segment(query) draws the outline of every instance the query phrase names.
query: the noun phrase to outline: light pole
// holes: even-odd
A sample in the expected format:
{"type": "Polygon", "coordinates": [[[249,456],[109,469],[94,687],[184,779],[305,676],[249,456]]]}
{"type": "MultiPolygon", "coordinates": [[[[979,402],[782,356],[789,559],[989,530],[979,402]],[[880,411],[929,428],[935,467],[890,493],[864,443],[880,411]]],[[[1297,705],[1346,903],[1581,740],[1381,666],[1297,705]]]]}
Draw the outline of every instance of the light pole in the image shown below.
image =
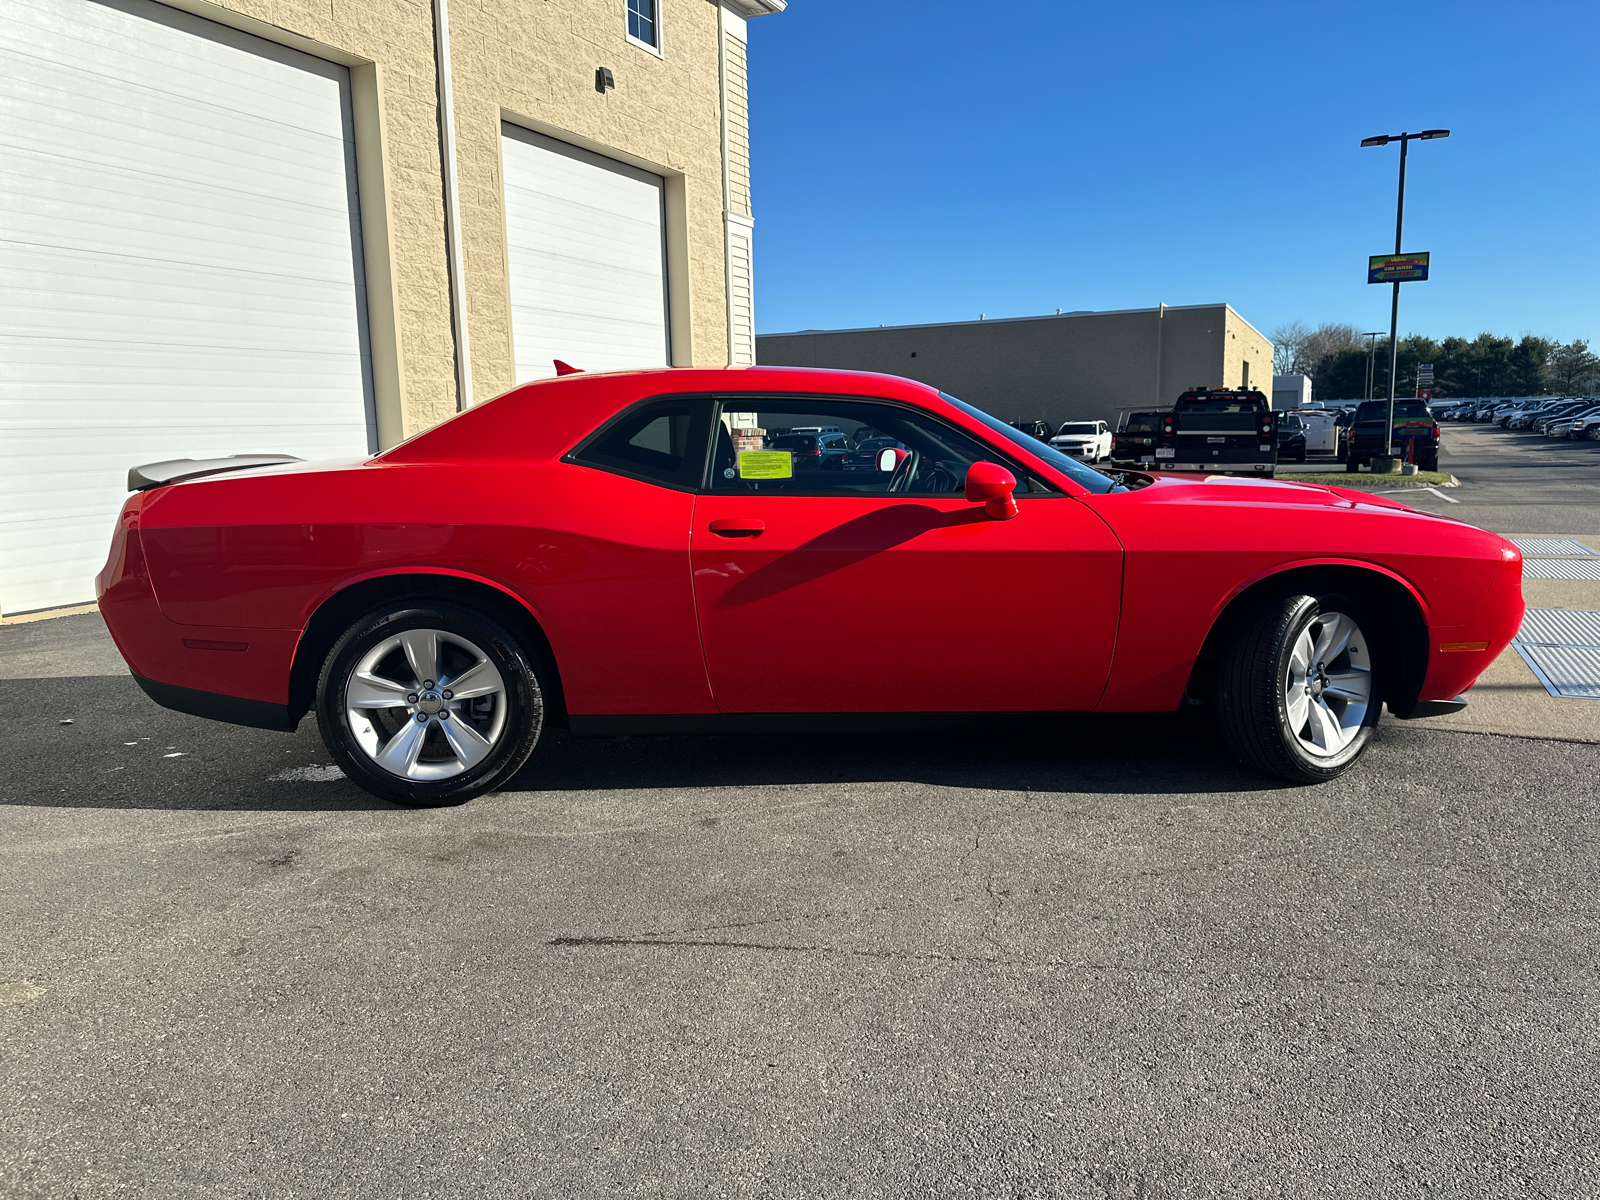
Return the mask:
{"type": "MultiPolygon", "coordinates": [[[[1429,140],[1448,137],[1450,130],[1434,129],[1415,134],[1403,132],[1399,135],[1381,135],[1364,139],[1360,143],[1361,147],[1383,146],[1396,141],[1401,144],[1399,175],[1395,255],[1402,254],[1403,217],[1407,148],[1410,140],[1429,140]]],[[[1388,419],[1385,442],[1385,457],[1393,458],[1393,429],[1397,360],[1397,326],[1400,283],[1397,279],[1393,286],[1390,339],[1390,364],[1388,384],[1388,419]]]]}
{"type": "Polygon", "coordinates": [[[1382,330],[1360,334],[1369,339],[1369,358],[1366,375],[1365,399],[1370,400],[1372,396],[1372,391],[1374,380],[1374,358],[1375,344],[1371,339],[1382,336],[1382,330]]]}

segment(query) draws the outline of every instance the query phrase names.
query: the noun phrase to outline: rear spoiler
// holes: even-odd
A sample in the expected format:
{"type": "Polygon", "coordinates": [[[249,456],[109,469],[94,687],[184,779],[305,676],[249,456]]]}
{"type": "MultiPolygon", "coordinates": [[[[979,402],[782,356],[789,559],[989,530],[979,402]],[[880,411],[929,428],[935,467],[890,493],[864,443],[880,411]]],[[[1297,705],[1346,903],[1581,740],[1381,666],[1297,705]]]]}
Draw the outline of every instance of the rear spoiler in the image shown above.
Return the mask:
{"type": "Polygon", "coordinates": [[[244,454],[208,459],[177,459],[145,464],[131,468],[128,474],[128,491],[141,491],[186,480],[259,466],[276,465],[304,461],[298,457],[279,454],[244,454]]]}

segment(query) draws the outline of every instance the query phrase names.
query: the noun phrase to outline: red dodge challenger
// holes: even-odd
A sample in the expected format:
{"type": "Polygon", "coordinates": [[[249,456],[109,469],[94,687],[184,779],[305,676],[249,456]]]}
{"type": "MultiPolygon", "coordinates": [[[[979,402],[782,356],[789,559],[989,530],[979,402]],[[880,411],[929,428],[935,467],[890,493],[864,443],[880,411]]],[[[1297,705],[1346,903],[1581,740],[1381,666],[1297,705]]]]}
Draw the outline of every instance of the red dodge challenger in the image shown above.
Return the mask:
{"type": "Polygon", "coordinates": [[[1278,481],[1098,472],[961,401],[916,382],[874,374],[763,367],[578,374],[519,387],[369,460],[318,464],[256,456],[136,467],[97,591],[106,622],[142,688],[179,712],[289,731],[313,707],[330,754],[356,783],[411,806],[459,802],[503,784],[526,762],[547,725],[567,725],[574,735],[932,727],[996,714],[1170,712],[1187,703],[1210,703],[1229,747],[1246,764],[1293,782],[1329,780],[1365,749],[1385,704],[1402,719],[1450,711],[1517,631],[1522,614],[1520,552],[1499,536],[1368,494],[1278,481]],[[866,630],[887,652],[867,670],[843,651],[866,630]]]}

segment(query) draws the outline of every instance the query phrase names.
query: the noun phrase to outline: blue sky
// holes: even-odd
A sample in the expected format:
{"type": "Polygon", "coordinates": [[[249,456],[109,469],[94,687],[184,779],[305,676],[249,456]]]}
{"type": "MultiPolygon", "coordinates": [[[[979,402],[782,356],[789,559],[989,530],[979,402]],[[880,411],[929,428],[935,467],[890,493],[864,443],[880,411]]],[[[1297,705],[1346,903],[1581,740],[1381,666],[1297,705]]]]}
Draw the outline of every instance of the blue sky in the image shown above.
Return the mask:
{"type": "Polygon", "coordinates": [[[1600,340],[1600,91],[1593,65],[1600,40],[1600,3],[1084,4],[1037,0],[792,0],[787,12],[750,22],[758,331],[766,332],[1010,316],[1049,312],[1227,301],[1264,333],[1291,319],[1387,330],[1389,288],[1365,284],[1366,256],[1392,251],[1398,147],[1359,149],[1364,135],[1450,127],[1451,139],[1411,145],[1404,249],[1432,251],[1432,279],[1403,287],[1400,329],[1437,336],[1489,332],[1600,340]]]}

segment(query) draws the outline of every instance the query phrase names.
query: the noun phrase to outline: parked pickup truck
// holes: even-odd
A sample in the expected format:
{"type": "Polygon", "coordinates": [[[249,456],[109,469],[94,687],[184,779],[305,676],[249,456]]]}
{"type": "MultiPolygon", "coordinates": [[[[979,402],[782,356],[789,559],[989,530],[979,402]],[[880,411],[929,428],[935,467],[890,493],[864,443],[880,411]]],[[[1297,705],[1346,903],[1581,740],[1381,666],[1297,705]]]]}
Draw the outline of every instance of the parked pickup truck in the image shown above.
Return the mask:
{"type": "MultiPolygon", "coordinates": [[[[1393,446],[1396,458],[1413,461],[1420,470],[1436,471],[1438,467],[1440,428],[1427,404],[1418,399],[1395,399],[1394,406],[1393,446]]],[[[1347,472],[1357,472],[1362,464],[1370,466],[1372,459],[1385,453],[1384,433],[1387,416],[1387,400],[1361,402],[1348,429],[1344,459],[1347,472]]]]}
{"type": "Polygon", "coordinates": [[[1254,389],[1199,389],[1184,392],[1171,410],[1129,413],[1115,434],[1112,458],[1115,464],[1147,470],[1196,471],[1218,474],[1274,475],[1276,465],[1278,414],[1273,412],[1266,394],[1254,389]]]}

